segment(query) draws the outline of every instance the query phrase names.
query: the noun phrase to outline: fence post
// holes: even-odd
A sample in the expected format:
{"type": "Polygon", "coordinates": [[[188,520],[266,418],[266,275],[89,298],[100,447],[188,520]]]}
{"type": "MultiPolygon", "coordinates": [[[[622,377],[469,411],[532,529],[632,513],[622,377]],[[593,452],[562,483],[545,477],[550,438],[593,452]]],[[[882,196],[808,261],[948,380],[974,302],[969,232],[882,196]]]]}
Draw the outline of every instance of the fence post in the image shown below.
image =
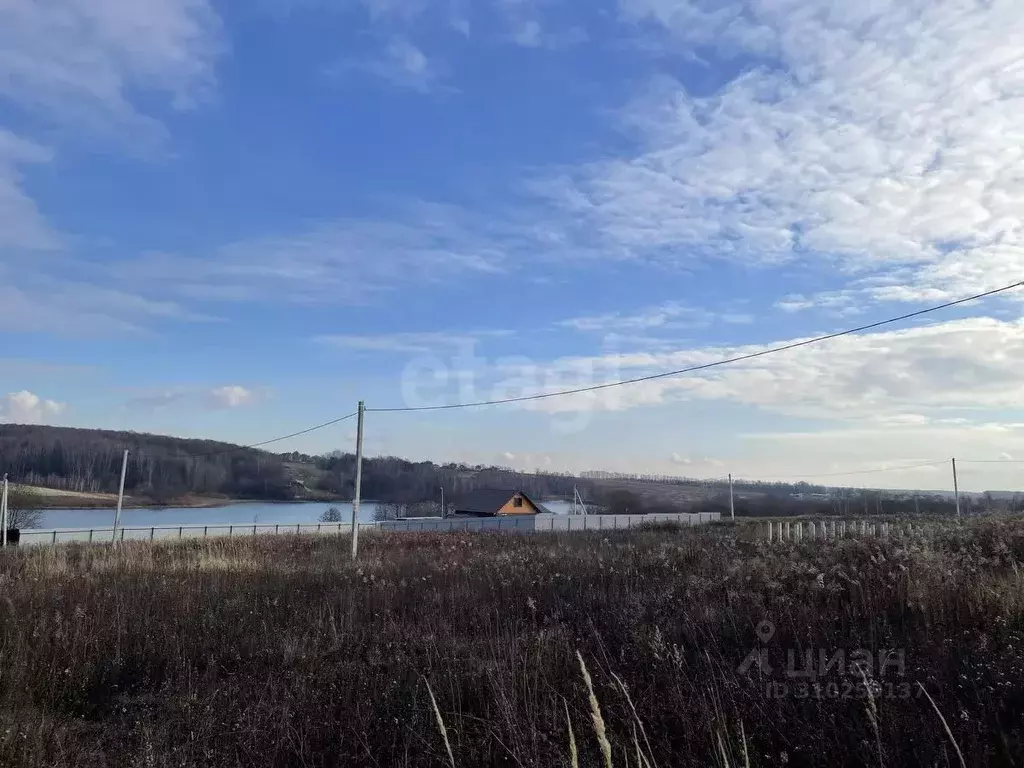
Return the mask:
{"type": "Polygon", "coordinates": [[[231,537],[233,533],[233,525],[229,525],[229,537],[231,537]]]}
{"type": "Polygon", "coordinates": [[[153,541],[155,536],[155,526],[152,526],[151,529],[150,541],[153,541]]]}
{"type": "Polygon", "coordinates": [[[275,534],[278,534],[279,532],[279,524],[275,524],[275,534]]]}
{"type": "Polygon", "coordinates": [[[89,531],[89,535],[88,542],[91,543],[93,542],[93,535],[94,531],[95,530],[91,529],[89,531]]]}
{"type": "Polygon", "coordinates": [[[179,526],[179,538],[180,540],[183,536],[183,526],[179,526]]]}
{"type": "Polygon", "coordinates": [[[57,540],[57,532],[55,529],[52,534],[52,539],[51,544],[55,544],[57,540]]]}
{"type": "Polygon", "coordinates": [[[204,525],[203,534],[204,539],[207,537],[208,527],[207,525],[204,525]]]}

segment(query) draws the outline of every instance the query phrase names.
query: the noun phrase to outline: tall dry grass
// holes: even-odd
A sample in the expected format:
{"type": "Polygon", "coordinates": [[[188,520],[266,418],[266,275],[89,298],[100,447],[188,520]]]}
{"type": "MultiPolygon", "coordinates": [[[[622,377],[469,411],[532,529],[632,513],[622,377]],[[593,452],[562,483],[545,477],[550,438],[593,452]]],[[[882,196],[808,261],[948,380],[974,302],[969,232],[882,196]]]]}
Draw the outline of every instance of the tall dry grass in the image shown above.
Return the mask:
{"type": "Polygon", "coordinates": [[[258,538],[25,549],[0,556],[0,765],[21,766],[578,766],[960,765],[1016,765],[1024,761],[1024,580],[1017,565],[1024,559],[1024,525],[1005,521],[911,539],[830,541],[785,545],[736,540],[728,529],[561,535],[397,534],[366,537],[360,563],[352,565],[344,537],[287,536],[258,538]],[[856,691],[871,685],[871,698],[768,697],[765,673],[736,671],[747,654],[761,647],[778,678],[789,649],[905,649],[905,681],[916,695],[890,696],[881,679],[849,674],[856,691]],[[762,643],[755,628],[766,617],[776,626],[771,643],[762,643]],[[916,693],[919,682],[934,702],[916,693]]]}

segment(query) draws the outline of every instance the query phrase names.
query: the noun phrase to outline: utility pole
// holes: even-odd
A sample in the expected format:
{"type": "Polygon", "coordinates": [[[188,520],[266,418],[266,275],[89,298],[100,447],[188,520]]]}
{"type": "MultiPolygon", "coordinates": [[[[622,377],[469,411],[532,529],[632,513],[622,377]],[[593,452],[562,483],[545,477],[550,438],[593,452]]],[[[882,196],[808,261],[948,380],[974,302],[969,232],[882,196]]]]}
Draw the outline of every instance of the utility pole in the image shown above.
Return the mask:
{"type": "Polygon", "coordinates": [[[355,483],[351,522],[351,555],[353,560],[357,559],[358,549],[358,518],[361,495],[362,461],[363,453],[364,401],[359,401],[357,412],[357,434],[355,483]]]}
{"type": "Polygon", "coordinates": [[[957,519],[959,520],[961,516],[960,500],[958,486],[958,482],[955,457],[951,459],[954,488],[955,502],[957,519]]]}
{"type": "Polygon", "coordinates": [[[5,549],[7,545],[9,520],[8,517],[8,476],[5,472],[3,480],[2,495],[0,498],[0,513],[2,528],[2,545],[5,549]]]}
{"type": "Polygon", "coordinates": [[[732,476],[730,472],[728,476],[729,486],[729,503],[731,519],[735,521],[734,495],[733,492],[733,485],[732,476]]]}
{"type": "Polygon", "coordinates": [[[118,499],[117,503],[112,534],[112,541],[116,543],[119,524],[122,510],[124,490],[129,452],[126,448],[123,453],[123,457],[120,478],[118,499]]]}

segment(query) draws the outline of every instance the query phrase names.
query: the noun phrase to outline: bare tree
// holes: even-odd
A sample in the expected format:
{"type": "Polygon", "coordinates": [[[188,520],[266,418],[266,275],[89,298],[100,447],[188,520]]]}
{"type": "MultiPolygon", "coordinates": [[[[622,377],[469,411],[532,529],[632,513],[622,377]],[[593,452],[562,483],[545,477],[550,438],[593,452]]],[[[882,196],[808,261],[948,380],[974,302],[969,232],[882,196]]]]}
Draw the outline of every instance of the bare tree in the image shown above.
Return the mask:
{"type": "Polygon", "coordinates": [[[21,529],[36,528],[40,526],[43,520],[43,511],[40,497],[32,490],[22,487],[10,487],[8,498],[8,526],[12,529],[21,529]]]}
{"type": "Polygon", "coordinates": [[[343,522],[343,517],[342,512],[337,506],[331,506],[320,515],[319,521],[323,523],[339,523],[343,522]]]}
{"type": "Polygon", "coordinates": [[[375,506],[374,513],[374,519],[377,521],[396,520],[405,517],[405,505],[398,502],[380,502],[375,506]]]}

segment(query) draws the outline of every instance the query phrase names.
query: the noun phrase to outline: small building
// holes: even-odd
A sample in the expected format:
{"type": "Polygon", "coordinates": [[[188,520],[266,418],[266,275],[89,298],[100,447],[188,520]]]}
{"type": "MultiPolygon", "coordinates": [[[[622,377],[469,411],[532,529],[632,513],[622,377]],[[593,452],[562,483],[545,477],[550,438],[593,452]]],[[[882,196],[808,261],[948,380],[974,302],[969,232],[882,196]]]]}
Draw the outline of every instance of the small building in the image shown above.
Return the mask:
{"type": "Polygon", "coordinates": [[[469,493],[455,505],[454,515],[458,517],[492,517],[510,515],[535,515],[543,512],[543,507],[531,499],[523,491],[513,490],[481,489],[469,493]]]}

